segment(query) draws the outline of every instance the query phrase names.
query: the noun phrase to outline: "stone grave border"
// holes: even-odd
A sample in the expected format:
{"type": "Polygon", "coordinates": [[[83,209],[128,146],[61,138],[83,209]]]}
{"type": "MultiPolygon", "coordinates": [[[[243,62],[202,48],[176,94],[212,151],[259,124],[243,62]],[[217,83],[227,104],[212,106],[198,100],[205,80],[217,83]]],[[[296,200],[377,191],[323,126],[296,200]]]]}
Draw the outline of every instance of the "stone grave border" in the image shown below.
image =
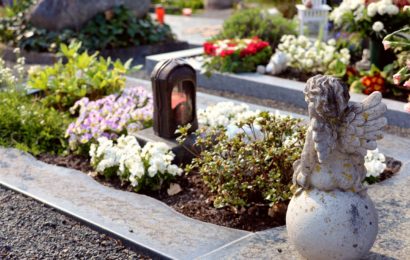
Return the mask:
{"type": "MultiPolygon", "coordinates": [[[[210,89],[233,92],[243,95],[266,99],[270,99],[285,102],[303,108],[308,108],[304,98],[303,90],[305,83],[298,81],[290,80],[272,76],[263,75],[255,73],[243,73],[239,74],[223,73],[214,72],[210,77],[206,76],[196,64],[192,64],[197,71],[197,78],[198,86],[210,89]]],[[[387,105],[388,109],[386,115],[389,124],[405,128],[410,128],[410,114],[404,111],[404,102],[387,99],[382,100],[387,105]]],[[[176,58],[188,58],[204,54],[202,48],[195,48],[187,50],[173,52],[147,56],[145,63],[145,68],[149,74],[158,62],[165,59],[176,58]]],[[[351,101],[361,101],[367,96],[362,94],[351,93],[351,101]]]]}

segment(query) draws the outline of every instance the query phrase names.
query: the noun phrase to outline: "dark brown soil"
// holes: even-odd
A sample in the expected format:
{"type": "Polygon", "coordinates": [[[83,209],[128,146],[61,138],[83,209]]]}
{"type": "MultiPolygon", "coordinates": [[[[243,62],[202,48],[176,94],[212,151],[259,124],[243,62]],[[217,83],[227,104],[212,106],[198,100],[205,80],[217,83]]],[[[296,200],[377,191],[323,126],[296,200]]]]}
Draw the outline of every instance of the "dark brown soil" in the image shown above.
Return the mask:
{"type": "MultiPolygon", "coordinates": [[[[182,176],[175,179],[173,183],[179,184],[182,189],[182,191],[175,195],[169,197],[166,187],[156,192],[150,191],[141,192],[162,201],[179,212],[192,218],[218,225],[250,231],[258,231],[283,225],[285,224],[285,216],[288,202],[275,205],[271,208],[265,204],[255,204],[250,207],[237,209],[233,207],[228,207],[217,209],[213,207],[213,195],[203,182],[200,176],[196,172],[191,174],[182,176]]],[[[41,155],[36,158],[47,163],[75,169],[91,175],[98,181],[104,185],[124,190],[131,191],[131,187],[126,185],[122,185],[118,179],[111,180],[107,180],[100,176],[92,173],[88,158],[76,155],[70,155],[65,157],[50,155],[41,155]]],[[[399,171],[402,163],[392,158],[387,158],[387,168],[381,175],[379,179],[381,181],[389,178],[399,171]]]]}

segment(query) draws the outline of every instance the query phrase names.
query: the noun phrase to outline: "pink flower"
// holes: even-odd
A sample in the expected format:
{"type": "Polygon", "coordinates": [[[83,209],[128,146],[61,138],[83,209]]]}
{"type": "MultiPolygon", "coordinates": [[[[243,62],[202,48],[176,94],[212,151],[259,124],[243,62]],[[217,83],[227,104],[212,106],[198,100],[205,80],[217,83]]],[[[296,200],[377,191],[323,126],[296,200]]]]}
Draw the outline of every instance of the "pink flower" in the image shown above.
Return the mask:
{"type": "Polygon", "coordinates": [[[393,81],[395,85],[399,85],[401,81],[401,76],[398,72],[397,74],[394,74],[393,77],[393,81]]]}
{"type": "Polygon", "coordinates": [[[410,59],[407,59],[406,62],[407,67],[410,71],[410,59]]]}
{"type": "Polygon", "coordinates": [[[390,47],[391,46],[389,41],[384,41],[382,42],[385,50],[389,49],[390,47]]]}
{"type": "Polygon", "coordinates": [[[403,86],[410,89],[410,79],[405,82],[404,81],[404,85],[403,86]]]}
{"type": "Polygon", "coordinates": [[[410,113],[410,102],[404,105],[404,110],[409,113],[410,113]]]}

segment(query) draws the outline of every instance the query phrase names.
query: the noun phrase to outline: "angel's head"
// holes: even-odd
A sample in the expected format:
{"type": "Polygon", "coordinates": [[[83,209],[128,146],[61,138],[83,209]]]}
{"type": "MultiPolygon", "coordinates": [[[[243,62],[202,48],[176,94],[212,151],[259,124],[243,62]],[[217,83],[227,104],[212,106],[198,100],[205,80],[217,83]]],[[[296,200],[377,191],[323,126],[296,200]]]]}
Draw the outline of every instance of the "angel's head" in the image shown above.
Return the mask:
{"type": "Polygon", "coordinates": [[[348,102],[350,98],[348,87],[340,80],[336,78],[331,76],[321,75],[316,75],[308,80],[304,91],[305,99],[308,104],[310,116],[319,117],[323,119],[335,119],[340,118],[345,113],[348,106],[348,102]]]}

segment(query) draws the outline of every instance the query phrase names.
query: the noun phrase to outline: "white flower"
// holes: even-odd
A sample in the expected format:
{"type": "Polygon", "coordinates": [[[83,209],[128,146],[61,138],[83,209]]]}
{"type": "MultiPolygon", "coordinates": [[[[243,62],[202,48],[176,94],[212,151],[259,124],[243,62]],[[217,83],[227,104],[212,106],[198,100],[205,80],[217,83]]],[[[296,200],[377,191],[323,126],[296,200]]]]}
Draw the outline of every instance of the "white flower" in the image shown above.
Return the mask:
{"type": "Polygon", "coordinates": [[[367,12],[368,16],[372,17],[376,15],[378,10],[378,6],[377,4],[373,2],[374,3],[370,3],[367,8],[367,12]]]}
{"type": "Polygon", "coordinates": [[[372,25],[372,29],[376,32],[379,32],[383,30],[384,28],[384,24],[382,22],[378,21],[377,21],[372,25]]]}
{"type": "Polygon", "coordinates": [[[382,15],[386,14],[387,12],[387,5],[385,4],[379,4],[378,6],[378,10],[377,8],[379,14],[382,15]]]}
{"type": "Polygon", "coordinates": [[[364,164],[366,168],[368,177],[370,176],[377,177],[383,172],[386,167],[385,160],[385,156],[376,149],[374,150],[369,150],[367,151],[367,155],[365,157],[365,162],[364,164]]]}
{"type": "Polygon", "coordinates": [[[328,40],[327,44],[333,46],[337,45],[336,44],[336,40],[335,39],[332,39],[328,40]]]}
{"type": "Polygon", "coordinates": [[[396,5],[392,4],[390,5],[388,5],[386,9],[387,13],[390,15],[394,15],[398,14],[400,10],[399,9],[396,5]]]}
{"type": "Polygon", "coordinates": [[[137,187],[141,182],[140,180],[145,177],[151,178],[160,174],[160,178],[164,177],[164,174],[168,174],[173,176],[182,174],[182,170],[177,165],[173,165],[172,162],[175,156],[170,150],[167,144],[159,142],[148,142],[142,149],[140,146],[135,136],[127,135],[129,136],[122,136],[118,138],[115,145],[113,141],[103,137],[98,139],[98,145],[92,144],[90,150],[91,161],[95,169],[99,173],[104,174],[107,169],[117,169],[112,167],[118,167],[116,174],[121,180],[129,182],[133,187],[137,187]]]}

